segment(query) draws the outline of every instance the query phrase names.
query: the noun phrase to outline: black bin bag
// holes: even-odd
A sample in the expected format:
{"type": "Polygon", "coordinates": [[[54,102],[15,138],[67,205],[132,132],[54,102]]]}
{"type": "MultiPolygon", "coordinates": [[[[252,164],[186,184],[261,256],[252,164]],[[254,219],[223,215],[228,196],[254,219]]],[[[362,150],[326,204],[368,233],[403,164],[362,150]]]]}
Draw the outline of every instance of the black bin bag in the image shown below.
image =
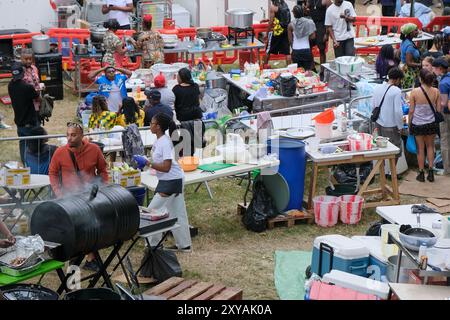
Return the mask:
{"type": "Polygon", "coordinates": [[[243,223],[247,229],[256,232],[264,232],[267,228],[267,220],[278,215],[279,213],[272,198],[266,189],[262,180],[260,179],[256,179],[253,184],[253,197],[245,213],[242,218],[243,223]]]}
{"type": "Polygon", "coordinates": [[[162,282],[172,277],[182,277],[182,270],[175,253],[170,251],[159,248],[156,250],[151,252],[151,256],[149,258],[149,248],[146,248],[142,263],[145,263],[141,270],[140,275],[144,277],[152,277],[161,282],[162,282]]]}

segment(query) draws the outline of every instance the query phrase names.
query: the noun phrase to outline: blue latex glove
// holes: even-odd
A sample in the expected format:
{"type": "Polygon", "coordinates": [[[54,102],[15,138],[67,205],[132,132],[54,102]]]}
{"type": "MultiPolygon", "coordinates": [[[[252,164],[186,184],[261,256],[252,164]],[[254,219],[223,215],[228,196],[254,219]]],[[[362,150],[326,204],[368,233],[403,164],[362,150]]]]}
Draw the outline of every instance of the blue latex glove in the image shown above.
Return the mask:
{"type": "Polygon", "coordinates": [[[147,157],[139,155],[134,155],[133,158],[133,160],[137,163],[138,169],[142,170],[148,163],[149,162],[147,157]]]}

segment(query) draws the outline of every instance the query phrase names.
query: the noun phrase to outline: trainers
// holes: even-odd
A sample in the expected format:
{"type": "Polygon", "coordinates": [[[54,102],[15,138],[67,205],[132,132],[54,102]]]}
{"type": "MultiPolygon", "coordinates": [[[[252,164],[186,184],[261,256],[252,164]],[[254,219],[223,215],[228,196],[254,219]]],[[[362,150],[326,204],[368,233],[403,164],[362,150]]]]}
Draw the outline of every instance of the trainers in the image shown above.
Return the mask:
{"type": "Polygon", "coordinates": [[[0,122],[0,129],[9,129],[12,127],[2,122],[0,122]]]}
{"type": "Polygon", "coordinates": [[[422,170],[420,171],[419,172],[419,173],[416,178],[417,181],[421,182],[425,182],[425,180],[424,171],[422,170]]]}
{"type": "Polygon", "coordinates": [[[430,182],[434,182],[434,173],[433,169],[429,169],[431,170],[428,170],[427,180],[430,182]]]}
{"type": "Polygon", "coordinates": [[[178,248],[175,244],[174,246],[166,247],[164,247],[164,249],[170,251],[187,252],[192,252],[192,250],[191,246],[190,246],[183,248],[178,248]]]}
{"type": "Polygon", "coordinates": [[[95,260],[91,260],[93,261],[86,261],[82,268],[89,271],[98,272],[100,271],[100,268],[98,264],[95,260]]]}

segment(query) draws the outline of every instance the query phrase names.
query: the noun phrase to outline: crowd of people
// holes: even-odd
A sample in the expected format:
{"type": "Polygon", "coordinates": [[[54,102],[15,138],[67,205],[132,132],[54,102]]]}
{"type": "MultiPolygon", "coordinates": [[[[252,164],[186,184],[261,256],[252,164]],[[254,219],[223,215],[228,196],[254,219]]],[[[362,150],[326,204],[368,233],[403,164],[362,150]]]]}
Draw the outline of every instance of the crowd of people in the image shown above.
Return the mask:
{"type": "Polygon", "coordinates": [[[382,47],[376,61],[376,71],[382,79],[387,81],[375,88],[372,108],[381,107],[381,112],[376,124],[380,134],[390,138],[391,142],[401,148],[401,132],[404,128],[403,117],[403,105],[402,96],[406,95],[399,89],[413,89],[409,94],[409,108],[407,125],[409,134],[415,137],[418,165],[419,171],[416,179],[421,182],[425,182],[425,166],[427,157],[428,171],[426,178],[429,182],[434,182],[435,139],[438,135],[443,164],[444,174],[450,174],[450,136],[450,113],[449,109],[450,81],[450,75],[448,71],[450,57],[448,47],[450,36],[450,27],[443,28],[442,33],[436,34],[431,47],[420,50],[413,40],[419,33],[419,27],[411,22],[401,26],[401,36],[402,42],[398,51],[389,44],[382,47]]]}

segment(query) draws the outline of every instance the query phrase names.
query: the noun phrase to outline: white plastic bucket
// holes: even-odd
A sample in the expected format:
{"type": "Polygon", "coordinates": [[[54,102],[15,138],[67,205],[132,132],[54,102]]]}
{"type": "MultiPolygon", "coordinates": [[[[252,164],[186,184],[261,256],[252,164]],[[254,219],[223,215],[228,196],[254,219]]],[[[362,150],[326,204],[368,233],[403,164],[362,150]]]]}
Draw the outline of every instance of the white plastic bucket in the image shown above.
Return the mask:
{"type": "Polygon", "coordinates": [[[327,139],[332,137],[332,123],[325,124],[319,123],[316,122],[315,125],[316,137],[318,137],[321,139],[327,139]]]}
{"type": "Polygon", "coordinates": [[[365,133],[358,133],[347,136],[347,139],[349,143],[349,147],[350,151],[362,151],[371,150],[372,148],[372,142],[373,136],[369,134],[365,133]]]}
{"type": "Polygon", "coordinates": [[[316,224],[323,227],[331,227],[337,224],[339,214],[339,198],[332,196],[318,196],[313,199],[315,220],[316,224]]]}
{"type": "Polygon", "coordinates": [[[381,226],[381,238],[382,248],[381,246],[383,256],[387,258],[393,255],[397,255],[398,251],[398,247],[394,244],[388,244],[388,234],[389,232],[395,236],[397,239],[399,234],[400,225],[394,224],[384,224],[382,225],[381,226]]]}
{"type": "Polygon", "coordinates": [[[342,223],[349,224],[355,224],[359,222],[361,218],[362,211],[364,202],[364,198],[360,196],[356,195],[344,195],[339,197],[340,203],[340,219],[342,223]]]}
{"type": "Polygon", "coordinates": [[[90,110],[86,110],[81,113],[82,123],[83,127],[87,128],[89,123],[89,119],[92,113],[92,111],[90,110]]]}

